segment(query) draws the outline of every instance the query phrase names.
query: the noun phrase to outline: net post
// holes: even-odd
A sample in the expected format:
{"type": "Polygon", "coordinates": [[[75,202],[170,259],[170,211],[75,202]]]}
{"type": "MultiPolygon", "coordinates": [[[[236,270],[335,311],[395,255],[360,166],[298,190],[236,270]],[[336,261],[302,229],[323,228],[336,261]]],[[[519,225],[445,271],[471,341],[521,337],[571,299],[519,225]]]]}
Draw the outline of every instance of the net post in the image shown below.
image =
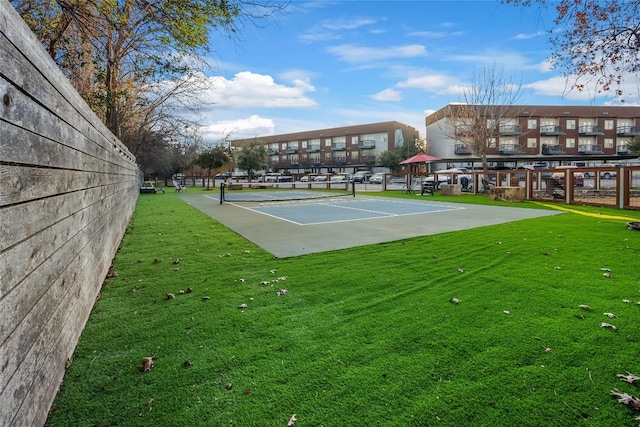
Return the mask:
{"type": "Polygon", "coordinates": [[[351,189],[352,195],[354,198],[356,194],[355,191],[355,181],[353,181],[349,183],[351,185],[351,189]]]}
{"type": "Polygon", "coordinates": [[[224,192],[225,184],[226,183],[222,182],[220,188],[220,199],[219,204],[223,204],[224,196],[224,192]]]}

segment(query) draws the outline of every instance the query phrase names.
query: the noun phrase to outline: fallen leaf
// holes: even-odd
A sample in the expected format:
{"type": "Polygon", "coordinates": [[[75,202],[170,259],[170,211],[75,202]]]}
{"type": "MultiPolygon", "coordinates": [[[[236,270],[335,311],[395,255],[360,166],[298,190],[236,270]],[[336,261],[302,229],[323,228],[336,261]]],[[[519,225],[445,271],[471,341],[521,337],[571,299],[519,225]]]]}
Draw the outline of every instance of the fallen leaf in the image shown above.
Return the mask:
{"type": "Polygon", "coordinates": [[[611,390],[611,396],[618,398],[618,402],[631,407],[636,410],[640,410],[640,399],[634,396],[630,395],[626,393],[622,393],[617,389],[611,390]]]}
{"type": "Polygon", "coordinates": [[[247,304],[243,303],[244,304],[241,304],[237,307],[240,309],[246,309],[248,307],[247,304]]]}
{"type": "Polygon", "coordinates": [[[563,267],[561,266],[556,266],[555,269],[558,270],[563,270],[563,267]]]}
{"type": "Polygon", "coordinates": [[[144,372],[149,372],[153,367],[154,366],[153,357],[144,357],[141,363],[140,369],[144,372]]]}
{"type": "Polygon", "coordinates": [[[460,302],[461,301],[457,298],[451,298],[450,302],[452,302],[454,304],[459,304],[460,302]]]}
{"type": "Polygon", "coordinates": [[[193,364],[193,363],[191,359],[188,359],[184,361],[184,366],[187,368],[192,366],[193,364]]]}
{"type": "Polygon", "coordinates": [[[608,328],[614,330],[618,329],[617,328],[616,326],[605,322],[602,322],[601,325],[602,328],[608,328]]]}
{"type": "Polygon", "coordinates": [[[210,299],[209,296],[203,296],[203,298],[201,298],[205,301],[208,301],[210,299]]]}
{"type": "Polygon", "coordinates": [[[459,268],[456,270],[460,273],[463,273],[465,271],[461,268],[459,268]]]}
{"type": "Polygon", "coordinates": [[[285,288],[280,290],[276,292],[277,296],[281,296],[289,293],[288,289],[285,288]]]}
{"type": "Polygon", "coordinates": [[[287,424],[288,427],[290,427],[294,425],[297,420],[297,415],[295,414],[293,414],[290,418],[287,424]]]}
{"type": "Polygon", "coordinates": [[[545,347],[544,350],[546,353],[551,353],[553,350],[551,348],[547,347],[545,347]]]}
{"type": "Polygon", "coordinates": [[[233,383],[228,383],[223,387],[227,390],[231,390],[233,387],[233,383]]]}
{"type": "Polygon", "coordinates": [[[166,299],[168,300],[175,299],[175,294],[171,293],[167,293],[165,296],[166,299]]]}
{"type": "Polygon", "coordinates": [[[173,264],[178,264],[180,263],[182,259],[180,258],[176,258],[173,262],[173,264]]]}
{"type": "Polygon", "coordinates": [[[584,304],[580,304],[582,305],[579,305],[579,309],[580,308],[586,311],[590,311],[591,310],[590,306],[584,304]]]}
{"type": "Polygon", "coordinates": [[[193,289],[190,287],[188,287],[186,291],[188,293],[193,293],[193,289]]]}
{"type": "Polygon", "coordinates": [[[627,371],[626,375],[621,374],[617,374],[616,376],[623,381],[628,383],[633,384],[637,381],[640,381],[640,377],[633,374],[627,371]]]}
{"type": "Polygon", "coordinates": [[[602,314],[610,318],[616,318],[617,316],[615,314],[607,312],[608,313],[604,313],[602,314]]]}
{"type": "Polygon", "coordinates": [[[626,304],[630,303],[630,300],[626,299],[625,299],[622,300],[623,303],[628,303],[626,304]]]}
{"type": "Polygon", "coordinates": [[[73,360],[74,359],[71,358],[67,359],[67,360],[65,364],[65,369],[68,369],[73,364],[73,360]]]}
{"type": "Polygon", "coordinates": [[[604,274],[603,272],[603,276],[607,278],[611,278],[612,276],[613,275],[609,272],[605,272],[604,274]]]}
{"type": "Polygon", "coordinates": [[[509,313],[511,312],[507,310],[503,310],[503,313],[507,315],[511,314],[509,313]]]}
{"type": "Polygon", "coordinates": [[[243,391],[244,394],[248,395],[253,391],[249,388],[245,388],[243,391]]]}

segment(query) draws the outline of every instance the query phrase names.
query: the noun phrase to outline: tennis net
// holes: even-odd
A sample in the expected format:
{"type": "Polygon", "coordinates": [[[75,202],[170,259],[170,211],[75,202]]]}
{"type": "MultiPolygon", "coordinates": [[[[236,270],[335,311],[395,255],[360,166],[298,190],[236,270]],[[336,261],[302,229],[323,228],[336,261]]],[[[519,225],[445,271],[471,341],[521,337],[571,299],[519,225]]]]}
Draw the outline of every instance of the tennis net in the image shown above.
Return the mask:
{"type": "Polygon", "coordinates": [[[237,203],[242,202],[251,202],[255,203],[266,202],[292,201],[331,198],[336,197],[355,196],[355,187],[353,183],[345,182],[339,183],[292,183],[262,184],[226,185],[222,185],[220,191],[221,195],[220,199],[220,203],[229,202],[237,203]]]}

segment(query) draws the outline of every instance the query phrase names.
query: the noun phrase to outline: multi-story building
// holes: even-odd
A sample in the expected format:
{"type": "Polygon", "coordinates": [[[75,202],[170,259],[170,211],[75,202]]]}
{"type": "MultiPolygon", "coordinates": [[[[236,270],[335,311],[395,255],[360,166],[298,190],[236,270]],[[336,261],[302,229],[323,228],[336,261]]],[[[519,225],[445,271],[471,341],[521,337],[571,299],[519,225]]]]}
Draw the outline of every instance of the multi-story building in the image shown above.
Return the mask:
{"type": "MultiPolygon", "coordinates": [[[[515,105],[502,110],[513,112],[502,116],[497,124],[495,118],[485,117],[495,129],[493,137],[488,141],[487,160],[494,166],[504,166],[515,167],[522,163],[544,162],[550,165],[581,162],[588,163],[608,162],[613,163],[637,157],[628,151],[628,145],[636,136],[640,136],[640,107],[624,106],[535,106],[515,105]]],[[[462,143],[464,130],[455,129],[456,119],[450,119],[451,113],[468,111],[469,106],[452,104],[427,116],[425,120],[427,142],[430,154],[441,158],[443,163],[450,165],[477,166],[480,159],[472,154],[471,150],[462,143]]],[[[459,123],[466,123],[463,118],[459,123]]]]}
{"type": "Polygon", "coordinates": [[[385,151],[390,151],[397,147],[412,143],[419,138],[419,132],[414,128],[396,121],[385,122],[350,126],[285,134],[266,136],[232,141],[232,147],[240,148],[256,141],[266,146],[269,169],[273,171],[281,171],[285,173],[317,173],[340,172],[350,173],[363,169],[374,170],[377,165],[378,156],[385,151]]]}

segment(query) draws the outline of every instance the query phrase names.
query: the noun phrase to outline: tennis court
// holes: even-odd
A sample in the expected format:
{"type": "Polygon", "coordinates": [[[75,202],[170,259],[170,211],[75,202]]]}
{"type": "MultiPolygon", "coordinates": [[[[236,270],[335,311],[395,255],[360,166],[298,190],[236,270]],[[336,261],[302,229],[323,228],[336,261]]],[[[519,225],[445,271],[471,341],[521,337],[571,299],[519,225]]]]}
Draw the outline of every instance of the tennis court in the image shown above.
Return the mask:
{"type": "Polygon", "coordinates": [[[558,214],[558,211],[492,206],[434,202],[418,196],[415,200],[395,199],[363,195],[313,200],[293,200],[281,202],[243,203],[227,202],[221,205],[215,195],[186,193],[178,196],[195,207],[277,257],[287,257],[372,244],[466,229],[558,214]]]}

